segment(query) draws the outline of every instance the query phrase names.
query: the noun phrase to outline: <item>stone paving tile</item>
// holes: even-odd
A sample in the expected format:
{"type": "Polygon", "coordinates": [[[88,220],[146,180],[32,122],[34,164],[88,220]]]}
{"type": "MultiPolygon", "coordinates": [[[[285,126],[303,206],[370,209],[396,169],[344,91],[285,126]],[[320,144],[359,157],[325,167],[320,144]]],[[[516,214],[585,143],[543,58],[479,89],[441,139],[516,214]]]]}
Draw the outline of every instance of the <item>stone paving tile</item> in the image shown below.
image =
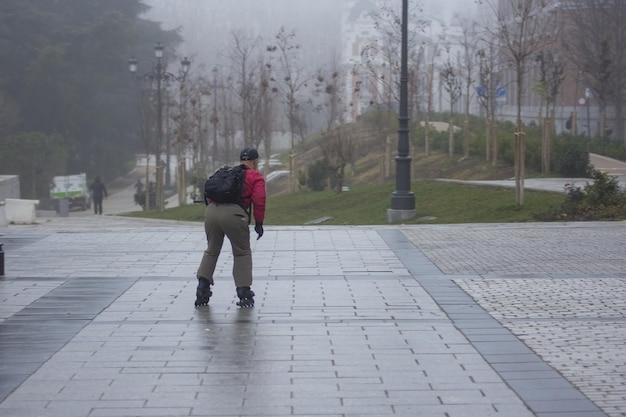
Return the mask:
{"type": "MultiPolygon", "coordinates": [[[[591,417],[604,415],[586,397],[590,398],[612,416],[624,415],[621,400],[609,396],[614,386],[623,386],[623,375],[607,381],[605,369],[591,364],[598,378],[585,378],[579,368],[589,371],[586,354],[600,343],[623,347],[620,284],[624,277],[623,223],[570,225],[477,225],[405,227],[401,233],[391,228],[270,227],[262,240],[253,242],[257,306],[248,310],[237,309],[231,275],[232,257],[226,251],[220,259],[210,308],[194,310],[195,270],[205,244],[200,225],[96,218],[98,230],[87,219],[65,229],[74,219],[63,219],[41,228],[37,226],[20,228],[21,240],[7,255],[7,279],[0,280],[0,306],[6,302],[4,324],[26,317],[53,317],[64,297],[53,297],[56,288],[86,280],[116,280],[115,300],[100,308],[83,309],[84,322],[64,335],[65,342],[27,372],[28,377],[0,404],[0,414],[24,416],[224,415],[424,416],[591,417]],[[598,310],[594,300],[584,298],[587,281],[595,281],[588,289],[599,293],[604,305],[598,310]],[[588,384],[596,392],[584,395],[568,384],[588,384]],[[585,290],[567,294],[573,278],[580,279],[585,290]],[[571,375],[561,371],[558,366],[570,366],[571,375]],[[602,250],[608,236],[614,245],[602,250]],[[49,287],[31,289],[34,281],[49,287]],[[579,344],[580,351],[571,352],[572,344],[579,344]],[[553,310],[542,309],[543,304],[555,305],[553,310]],[[21,301],[8,302],[18,293],[21,301]],[[554,369],[569,377],[565,381],[554,369]]],[[[620,350],[610,347],[596,360],[609,366],[623,360],[620,350]]]]}
{"type": "Polygon", "coordinates": [[[623,274],[626,270],[624,266],[624,249],[626,245],[626,222],[590,223],[581,222],[572,224],[551,223],[538,226],[531,224],[479,225],[428,226],[403,230],[407,237],[435,264],[446,274],[516,275],[541,274],[596,274],[600,273],[623,274]]]}
{"type": "MultiPolygon", "coordinates": [[[[506,327],[597,404],[601,404],[604,411],[611,416],[626,415],[626,326],[626,280],[622,278],[554,278],[547,277],[521,279],[493,278],[455,281],[506,327]]],[[[520,371],[515,371],[519,378],[524,378],[520,371]]]]}
{"type": "Polygon", "coordinates": [[[60,285],[65,281],[61,280],[23,279],[18,282],[13,280],[9,281],[0,280],[0,321],[10,317],[60,285]]]}
{"type": "MultiPolygon", "coordinates": [[[[624,284],[626,265],[624,250],[626,243],[625,222],[611,223],[550,224],[539,227],[532,225],[504,225],[495,228],[488,225],[429,227],[404,232],[421,251],[481,306],[542,358],[611,416],[626,416],[625,372],[626,358],[623,347],[626,342],[626,308],[624,284]]],[[[524,380],[530,376],[520,372],[529,365],[521,361],[520,369],[500,374],[508,378],[524,380]]],[[[537,403],[543,414],[557,411],[550,408],[542,409],[537,403]]],[[[533,396],[540,396],[542,392],[533,392],[533,396]]],[[[562,407],[568,415],[576,415],[562,407]]],[[[475,335],[469,335],[471,340],[477,340],[475,335]]],[[[494,336],[480,335],[492,340],[494,336]]]]}
{"type": "MultiPolygon", "coordinates": [[[[51,234],[32,243],[19,256],[19,262],[12,262],[13,257],[11,253],[6,254],[6,275],[14,278],[27,277],[38,278],[63,276],[68,278],[92,276],[103,277],[112,276],[119,277],[140,275],[144,277],[194,277],[206,243],[202,229],[196,225],[180,225],[176,234],[170,229],[136,229],[106,233],[82,233],[76,232],[51,234]],[[44,263],[49,267],[36,269],[31,267],[38,263],[44,263]]],[[[252,248],[255,253],[255,273],[259,276],[299,276],[354,275],[375,273],[382,274],[406,274],[406,269],[379,237],[375,230],[363,229],[329,229],[324,231],[292,229],[273,234],[270,228],[262,240],[252,240],[252,248]],[[336,247],[343,248],[337,252],[336,247]]],[[[220,257],[215,276],[229,278],[232,270],[232,255],[227,242],[224,251],[220,257]]]]}
{"type": "Polygon", "coordinates": [[[479,355],[467,356],[471,346],[446,319],[437,306],[410,277],[392,278],[383,275],[369,280],[345,276],[341,281],[311,280],[257,280],[256,286],[263,288],[254,309],[246,310],[235,308],[231,291],[217,294],[206,309],[193,309],[193,281],[140,279],[86,326],[6,400],[0,405],[0,409],[20,414],[34,406],[24,402],[40,380],[55,383],[55,389],[40,395],[42,415],[54,415],[54,409],[65,403],[71,415],[186,415],[355,415],[420,415],[461,416],[464,412],[458,404],[472,403],[471,409],[499,415],[498,407],[512,407],[517,410],[509,416],[531,416],[514,392],[503,390],[500,378],[479,355]],[[414,317],[396,321],[396,309],[384,300],[392,300],[394,305],[413,306],[414,317]],[[268,313],[280,309],[287,314],[276,318],[268,313]],[[183,295],[171,297],[183,288],[183,295]],[[110,342],[120,337],[123,343],[110,342]],[[123,387],[137,387],[127,391],[123,387]]]}

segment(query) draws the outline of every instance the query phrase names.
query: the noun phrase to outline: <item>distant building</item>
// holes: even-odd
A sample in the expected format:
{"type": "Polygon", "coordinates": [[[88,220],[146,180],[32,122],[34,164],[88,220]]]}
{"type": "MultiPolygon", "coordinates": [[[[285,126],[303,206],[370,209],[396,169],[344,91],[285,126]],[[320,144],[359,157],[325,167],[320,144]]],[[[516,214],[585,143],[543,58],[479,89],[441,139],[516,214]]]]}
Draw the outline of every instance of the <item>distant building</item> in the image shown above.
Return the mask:
{"type": "MultiPolygon", "coordinates": [[[[369,0],[346,0],[342,12],[342,60],[346,74],[346,101],[350,104],[346,120],[352,120],[371,109],[386,108],[390,110],[398,110],[397,98],[399,90],[399,68],[390,67],[388,58],[381,51],[395,50],[398,62],[400,45],[395,38],[396,45],[386,45],[390,40],[384,38],[377,28],[375,15],[380,11],[380,2],[369,0]]],[[[420,14],[420,18],[429,22],[429,26],[422,32],[411,33],[412,43],[409,47],[409,102],[414,116],[428,110],[428,102],[430,97],[432,111],[450,111],[449,96],[445,90],[439,73],[448,59],[456,65],[463,50],[461,45],[462,31],[459,25],[449,25],[438,16],[420,14]]],[[[475,86],[472,86],[472,93],[468,96],[464,87],[462,97],[455,103],[455,112],[463,112],[467,101],[470,105],[471,112],[477,114],[480,110],[473,93],[475,86]]],[[[463,78],[463,68],[458,68],[459,76],[463,78]]]]}
{"type": "MultiPolygon", "coordinates": [[[[554,22],[552,36],[556,39],[544,52],[552,56],[556,64],[563,67],[563,81],[559,89],[554,108],[555,128],[557,133],[566,132],[577,133],[592,136],[600,135],[602,129],[599,105],[588,83],[587,77],[582,69],[585,63],[577,62],[571,51],[571,45],[566,44],[571,40],[576,29],[573,14],[590,6],[584,1],[570,1],[548,0],[543,12],[550,15],[554,22]]],[[[522,93],[522,119],[525,124],[540,124],[543,117],[551,112],[546,106],[546,101],[540,92],[539,83],[542,78],[541,63],[536,54],[528,58],[526,65],[525,87],[522,93]]],[[[500,119],[515,121],[517,109],[516,105],[517,93],[515,84],[516,76],[515,70],[501,60],[500,65],[502,86],[508,93],[500,99],[498,113],[500,119]]],[[[607,127],[614,122],[614,107],[607,106],[607,127]]],[[[509,1],[500,0],[499,4],[503,13],[511,13],[509,1]]]]}
{"type": "Polygon", "coordinates": [[[379,35],[375,27],[375,22],[372,16],[378,9],[372,0],[351,0],[346,2],[342,14],[342,60],[346,74],[346,100],[349,110],[346,116],[347,120],[354,120],[360,115],[373,103],[378,103],[382,88],[375,75],[365,69],[365,50],[371,46],[377,44],[379,35]]]}

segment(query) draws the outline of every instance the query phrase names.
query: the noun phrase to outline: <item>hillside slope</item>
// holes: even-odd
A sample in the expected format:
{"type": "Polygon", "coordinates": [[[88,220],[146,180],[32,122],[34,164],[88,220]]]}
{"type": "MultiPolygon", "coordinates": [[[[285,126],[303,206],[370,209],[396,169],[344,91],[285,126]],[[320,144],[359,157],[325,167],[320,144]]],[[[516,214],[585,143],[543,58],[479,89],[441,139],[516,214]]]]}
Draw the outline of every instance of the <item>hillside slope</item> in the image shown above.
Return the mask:
{"type": "MultiPolygon", "coordinates": [[[[509,166],[500,166],[494,167],[488,162],[479,157],[472,157],[462,160],[460,156],[451,157],[441,152],[433,152],[428,156],[421,154],[413,157],[412,166],[412,180],[424,180],[442,178],[464,180],[501,180],[513,177],[513,168],[509,166]]],[[[372,151],[357,160],[355,164],[346,168],[346,177],[343,185],[350,187],[388,183],[395,181],[395,167],[392,154],[390,170],[385,169],[382,161],[384,158],[381,153],[372,151]]],[[[273,195],[281,194],[287,191],[289,186],[288,175],[268,184],[268,192],[273,195]]],[[[305,173],[307,168],[301,168],[305,173]]]]}

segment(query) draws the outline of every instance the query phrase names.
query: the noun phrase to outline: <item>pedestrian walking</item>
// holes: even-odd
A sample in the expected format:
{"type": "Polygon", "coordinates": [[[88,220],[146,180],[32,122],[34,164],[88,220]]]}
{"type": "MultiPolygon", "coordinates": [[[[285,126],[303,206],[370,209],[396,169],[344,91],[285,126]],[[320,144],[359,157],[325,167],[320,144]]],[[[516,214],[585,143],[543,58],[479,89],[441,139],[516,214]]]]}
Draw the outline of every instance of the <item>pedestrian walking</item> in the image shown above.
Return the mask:
{"type": "Polygon", "coordinates": [[[259,169],[259,155],[257,150],[253,148],[244,148],[240,154],[240,166],[229,169],[220,169],[211,178],[220,183],[217,188],[223,185],[232,183],[234,187],[240,184],[237,194],[237,202],[221,202],[229,200],[216,197],[208,198],[209,193],[205,184],[205,201],[207,205],[205,210],[204,227],[207,240],[207,248],[204,252],[197,274],[198,284],[196,292],[195,306],[207,305],[212,294],[211,287],[214,283],[213,277],[219,255],[226,235],[232,245],[233,259],[233,276],[236,288],[236,293],[239,300],[236,304],[241,307],[252,307],[254,303],[254,293],[251,289],[252,281],[252,258],[250,240],[250,226],[252,216],[255,222],[254,229],[259,240],[264,234],[263,223],[265,215],[266,194],[265,181],[259,169]],[[230,174],[244,176],[232,181],[230,174]]]}
{"type": "Polygon", "coordinates": [[[135,184],[136,193],[139,194],[143,192],[144,186],[140,178],[139,178],[135,184]]]}
{"type": "Polygon", "coordinates": [[[92,193],[92,198],[94,206],[94,214],[102,215],[103,211],[102,202],[103,202],[103,198],[108,196],[107,190],[105,185],[101,180],[99,176],[97,176],[94,181],[90,186],[90,189],[92,193]]]}

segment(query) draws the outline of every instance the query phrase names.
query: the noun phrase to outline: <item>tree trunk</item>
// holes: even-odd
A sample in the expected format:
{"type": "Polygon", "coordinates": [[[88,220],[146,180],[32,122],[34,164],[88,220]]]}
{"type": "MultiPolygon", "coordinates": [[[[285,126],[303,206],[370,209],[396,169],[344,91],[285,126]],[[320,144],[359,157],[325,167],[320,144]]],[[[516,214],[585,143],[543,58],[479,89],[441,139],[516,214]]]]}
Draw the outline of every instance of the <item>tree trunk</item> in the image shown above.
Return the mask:
{"type": "Polygon", "coordinates": [[[492,122],[491,117],[488,113],[487,116],[485,120],[486,124],[485,129],[485,143],[486,161],[490,161],[491,159],[491,146],[492,122]]]}
{"type": "Polygon", "coordinates": [[[605,138],[606,133],[606,111],[604,108],[601,113],[600,128],[599,134],[599,138],[605,138]]]}
{"type": "Polygon", "coordinates": [[[429,156],[429,132],[430,128],[429,125],[429,121],[428,112],[427,114],[424,127],[425,127],[425,155],[428,156],[429,156]]]}
{"type": "Polygon", "coordinates": [[[524,68],[523,61],[517,61],[517,117],[515,131],[514,159],[515,163],[516,203],[521,206],[524,202],[524,187],[525,165],[525,135],[521,116],[523,83],[524,68]]]}
{"type": "Polygon", "coordinates": [[[519,205],[523,205],[524,195],[524,156],[523,158],[524,150],[524,133],[521,119],[518,119],[515,129],[514,137],[515,135],[514,151],[515,155],[514,160],[515,179],[516,203],[519,205]]]}
{"type": "Polygon", "coordinates": [[[466,114],[464,122],[463,132],[464,138],[464,158],[469,158],[469,124],[468,115],[466,114]]]}
{"type": "Polygon", "coordinates": [[[391,147],[392,141],[389,135],[387,135],[385,145],[385,156],[384,165],[385,169],[384,174],[384,178],[388,178],[391,176],[391,172],[392,154],[391,147]]]}
{"type": "Polygon", "coordinates": [[[546,172],[546,168],[547,140],[548,132],[547,132],[549,125],[549,119],[545,117],[544,123],[541,127],[541,172],[545,174],[546,172]]]}
{"type": "Polygon", "coordinates": [[[337,194],[341,194],[343,190],[344,179],[345,173],[345,163],[342,163],[338,169],[336,171],[337,175],[336,180],[337,178],[337,185],[336,192],[337,194]]]}
{"type": "Polygon", "coordinates": [[[146,171],[145,194],[144,205],[145,203],[144,209],[145,211],[150,210],[150,183],[149,166],[150,166],[149,162],[150,156],[148,152],[146,155],[146,171]]]}
{"type": "Polygon", "coordinates": [[[623,107],[621,102],[617,102],[615,106],[615,117],[614,136],[617,141],[621,141],[626,145],[626,137],[624,129],[624,120],[623,107]]]}
{"type": "Polygon", "coordinates": [[[497,166],[498,162],[498,125],[497,121],[494,116],[494,118],[491,123],[491,133],[490,133],[493,150],[492,151],[492,166],[497,166]]]}
{"type": "Polygon", "coordinates": [[[449,155],[451,158],[454,154],[454,127],[452,117],[450,117],[449,122],[449,155]]]}

